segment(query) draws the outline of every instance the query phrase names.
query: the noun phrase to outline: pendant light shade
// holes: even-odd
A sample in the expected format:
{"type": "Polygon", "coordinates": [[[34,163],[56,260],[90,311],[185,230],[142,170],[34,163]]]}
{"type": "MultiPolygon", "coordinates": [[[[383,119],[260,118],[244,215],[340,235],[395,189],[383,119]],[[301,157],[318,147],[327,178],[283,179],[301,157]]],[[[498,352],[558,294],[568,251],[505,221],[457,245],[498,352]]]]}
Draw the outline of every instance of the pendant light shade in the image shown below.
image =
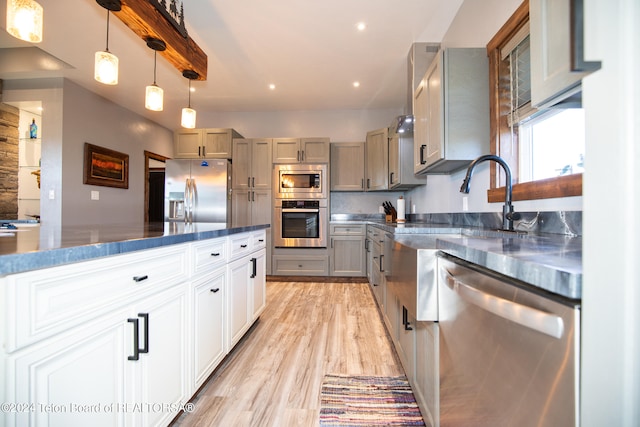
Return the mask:
{"type": "Polygon", "coordinates": [[[154,111],[163,111],[163,89],[156,85],[156,75],[157,53],[159,51],[163,51],[167,48],[165,42],[156,38],[149,37],[146,41],[148,47],[154,50],[154,80],[152,85],[146,86],[145,103],[145,108],[154,111]]]}
{"type": "Polygon", "coordinates": [[[189,80],[189,88],[188,107],[182,109],[181,125],[185,128],[192,129],[196,127],[196,110],[192,109],[190,104],[191,86],[191,80],[198,78],[198,74],[191,70],[183,70],[183,76],[189,80]]]}
{"type": "Polygon", "coordinates": [[[19,39],[34,43],[38,43],[42,41],[43,33],[43,9],[41,5],[33,0],[7,0],[6,28],[8,33],[19,39]]]}
{"type": "Polygon", "coordinates": [[[154,111],[163,111],[163,89],[158,86],[154,83],[153,85],[146,86],[145,104],[145,108],[154,111]]]}
{"type": "Polygon", "coordinates": [[[109,85],[116,85],[118,82],[118,59],[116,56],[109,52],[108,44],[109,38],[109,19],[110,11],[114,10],[115,11],[121,10],[119,1],[115,2],[102,3],[99,1],[97,2],[107,9],[107,20],[106,43],[105,51],[96,52],[95,57],[94,76],[95,80],[101,83],[109,85]]]}
{"type": "Polygon", "coordinates": [[[109,85],[116,85],[118,82],[118,58],[107,50],[108,51],[100,51],[95,53],[95,70],[94,77],[98,82],[109,85]]]}
{"type": "Polygon", "coordinates": [[[192,129],[196,127],[196,110],[195,110],[191,108],[183,108],[182,110],[182,114],[181,123],[182,127],[189,129],[192,129]]]}

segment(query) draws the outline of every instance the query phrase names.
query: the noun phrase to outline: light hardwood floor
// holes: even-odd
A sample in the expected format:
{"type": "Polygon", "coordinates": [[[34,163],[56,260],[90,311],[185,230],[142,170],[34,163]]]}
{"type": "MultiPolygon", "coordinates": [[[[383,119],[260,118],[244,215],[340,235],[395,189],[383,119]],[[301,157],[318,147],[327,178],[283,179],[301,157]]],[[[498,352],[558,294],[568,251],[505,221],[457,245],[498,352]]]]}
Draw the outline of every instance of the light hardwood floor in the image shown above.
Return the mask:
{"type": "Polygon", "coordinates": [[[376,375],[384,376],[403,375],[403,370],[392,347],[367,283],[271,282],[267,284],[267,306],[256,325],[234,350],[193,400],[195,411],[181,416],[174,422],[173,426],[317,426],[319,422],[320,390],[324,374],[376,375]]]}

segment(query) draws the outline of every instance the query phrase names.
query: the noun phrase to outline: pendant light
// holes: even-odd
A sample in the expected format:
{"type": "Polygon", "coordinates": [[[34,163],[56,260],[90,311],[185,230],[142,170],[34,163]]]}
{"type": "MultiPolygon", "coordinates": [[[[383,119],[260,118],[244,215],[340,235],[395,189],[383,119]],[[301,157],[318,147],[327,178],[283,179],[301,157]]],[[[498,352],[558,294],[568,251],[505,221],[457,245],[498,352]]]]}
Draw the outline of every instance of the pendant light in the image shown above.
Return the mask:
{"type": "Polygon", "coordinates": [[[189,96],[188,107],[182,109],[182,114],[181,123],[182,127],[186,128],[191,129],[195,128],[196,124],[196,110],[192,109],[190,104],[191,84],[191,80],[197,79],[199,74],[194,71],[190,70],[184,70],[183,73],[183,77],[189,79],[189,96]]]}
{"type": "Polygon", "coordinates": [[[109,16],[111,11],[121,11],[121,5],[120,0],[97,0],[98,5],[99,4],[107,10],[107,22],[106,43],[106,47],[105,51],[98,51],[95,55],[95,62],[94,77],[96,81],[109,85],[116,85],[118,82],[118,59],[116,56],[109,52],[108,46],[109,36],[109,16]]]}
{"type": "Polygon", "coordinates": [[[42,41],[43,33],[43,9],[41,5],[33,0],[7,0],[6,27],[8,33],[19,39],[34,43],[38,43],[42,41]]]}
{"type": "Polygon", "coordinates": [[[145,104],[145,108],[154,111],[163,111],[163,89],[156,85],[156,79],[157,52],[166,50],[166,46],[165,42],[156,38],[149,37],[146,41],[148,47],[154,50],[154,80],[152,85],[146,86],[145,104]]]}

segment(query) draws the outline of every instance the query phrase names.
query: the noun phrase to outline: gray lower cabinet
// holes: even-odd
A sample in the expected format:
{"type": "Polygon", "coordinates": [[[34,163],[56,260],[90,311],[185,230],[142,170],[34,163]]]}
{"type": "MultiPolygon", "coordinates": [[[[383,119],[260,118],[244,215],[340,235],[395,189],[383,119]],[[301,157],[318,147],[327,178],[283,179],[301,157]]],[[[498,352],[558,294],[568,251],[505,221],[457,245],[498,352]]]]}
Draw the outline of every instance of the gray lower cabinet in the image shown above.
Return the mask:
{"type": "Polygon", "coordinates": [[[330,276],[358,277],[363,277],[366,273],[366,267],[364,246],[365,236],[365,224],[330,224],[330,276]]]}

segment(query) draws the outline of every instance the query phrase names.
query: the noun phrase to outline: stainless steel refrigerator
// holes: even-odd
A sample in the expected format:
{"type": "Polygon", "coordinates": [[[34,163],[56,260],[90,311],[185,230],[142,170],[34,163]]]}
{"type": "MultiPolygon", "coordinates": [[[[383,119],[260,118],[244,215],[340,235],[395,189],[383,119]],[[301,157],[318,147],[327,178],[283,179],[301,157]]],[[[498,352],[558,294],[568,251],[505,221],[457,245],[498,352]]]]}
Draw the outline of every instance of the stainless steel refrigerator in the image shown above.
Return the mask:
{"type": "Polygon", "coordinates": [[[230,190],[231,186],[231,163],[224,159],[186,159],[184,160],[167,160],[165,171],[165,221],[205,222],[230,224],[231,218],[230,190]]]}

